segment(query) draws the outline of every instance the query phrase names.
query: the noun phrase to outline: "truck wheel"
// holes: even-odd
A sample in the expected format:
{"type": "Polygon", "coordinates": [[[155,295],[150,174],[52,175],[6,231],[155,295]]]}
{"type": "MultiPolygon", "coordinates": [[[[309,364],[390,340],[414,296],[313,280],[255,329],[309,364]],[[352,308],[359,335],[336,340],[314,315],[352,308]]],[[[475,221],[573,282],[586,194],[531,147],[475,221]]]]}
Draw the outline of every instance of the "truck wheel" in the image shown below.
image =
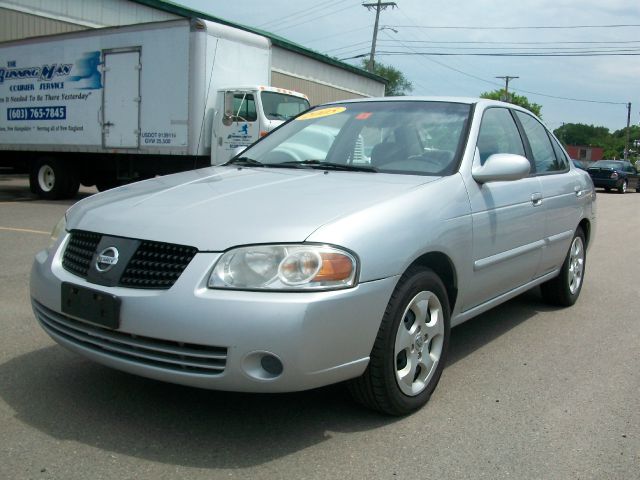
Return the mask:
{"type": "Polygon", "coordinates": [[[450,332],[450,311],[446,290],[440,278],[432,271],[427,269],[411,268],[401,278],[390,300],[382,320],[370,357],[369,365],[362,376],[350,382],[349,387],[354,399],[368,407],[392,415],[404,415],[419,409],[428,401],[440,378],[446,361],[450,332]]]}
{"type": "Polygon", "coordinates": [[[42,198],[52,200],[64,198],[67,196],[69,189],[68,169],[64,163],[57,159],[53,158],[42,158],[36,162],[30,176],[30,188],[34,193],[42,198]]]}
{"type": "Polygon", "coordinates": [[[104,191],[118,187],[120,184],[118,181],[114,180],[110,181],[102,181],[96,182],[96,187],[99,192],[104,192],[104,191]]]}
{"type": "Polygon", "coordinates": [[[74,198],[77,194],[79,190],[80,186],[80,181],[78,175],[70,169],[68,169],[68,179],[67,188],[65,193],[64,198],[74,198]]]}

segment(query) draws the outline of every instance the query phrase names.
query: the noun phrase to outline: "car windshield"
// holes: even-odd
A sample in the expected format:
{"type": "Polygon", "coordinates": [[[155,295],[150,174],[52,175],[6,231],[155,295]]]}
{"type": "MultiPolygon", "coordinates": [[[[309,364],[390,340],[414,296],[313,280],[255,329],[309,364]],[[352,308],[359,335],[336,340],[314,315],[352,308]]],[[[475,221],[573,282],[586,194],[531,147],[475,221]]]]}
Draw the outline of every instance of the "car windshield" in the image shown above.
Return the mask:
{"type": "Polygon", "coordinates": [[[623,165],[624,164],[620,161],[597,161],[593,166],[593,167],[604,168],[608,168],[621,169],[623,165]]]}
{"type": "Polygon", "coordinates": [[[403,174],[412,174],[438,176],[449,175],[457,170],[471,108],[469,104],[442,102],[410,101],[381,101],[337,104],[319,107],[298,117],[270,134],[257,144],[242,153],[242,159],[259,162],[266,167],[315,168],[336,168],[342,170],[351,170],[403,174]]]}

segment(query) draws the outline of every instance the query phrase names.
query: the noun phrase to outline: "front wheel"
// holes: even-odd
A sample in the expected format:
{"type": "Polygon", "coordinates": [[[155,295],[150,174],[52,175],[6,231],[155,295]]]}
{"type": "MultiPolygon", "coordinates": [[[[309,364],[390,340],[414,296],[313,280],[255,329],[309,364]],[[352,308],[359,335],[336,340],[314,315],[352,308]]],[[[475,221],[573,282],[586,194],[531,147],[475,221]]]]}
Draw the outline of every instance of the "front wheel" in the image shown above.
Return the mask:
{"type": "Polygon", "coordinates": [[[351,381],[349,389],[356,400],[373,409],[392,415],[404,415],[419,409],[428,401],[440,378],[446,361],[450,332],[450,310],[446,290],[440,278],[431,270],[411,268],[401,278],[389,302],[370,356],[370,363],[362,376],[351,381]]]}
{"type": "Polygon", "coordinates": [[[622,184],[618,188],[618,192],[621,194],[623,194],[627,192],[627,189],[628,185],[627,180],[624,180],[622,184]]]}
{"type": "Polygon", "coordinates": [[[577,301],[582,287],[586,264],[586,245],[584,233],[581,227],[578,227],[573,238],[571,245],[564,262],[559,275],[555,278],[542,284],[541,289],[544,299],[552,304],[560,306],[571,306],[577,301]]]}

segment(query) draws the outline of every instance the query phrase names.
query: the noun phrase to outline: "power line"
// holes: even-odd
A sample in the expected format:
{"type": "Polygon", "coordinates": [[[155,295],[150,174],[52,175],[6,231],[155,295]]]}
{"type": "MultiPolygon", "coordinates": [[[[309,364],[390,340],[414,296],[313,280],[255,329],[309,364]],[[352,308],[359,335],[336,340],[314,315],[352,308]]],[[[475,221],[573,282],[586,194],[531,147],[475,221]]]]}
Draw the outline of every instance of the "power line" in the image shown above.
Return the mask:
{"type": "MultiPolygon", "coordinates": [[[[493,57],[586,57],[609,56],[640,56],[640,50],[625,49],[623,50],[604,52],[593,51],[575,52],[562,52],[564,51],[539,53],[537,52],[512,52],[490,53],[482,53],[466,52],[462,53],[440,52],[423,52],[389,51],[377,51],[378,55],[396,56],[405,55],[442,56],[470,56],[493,57]]],[[[367,55],[362,54],[350,58],[357,58],[367,55]]]]}
{"type": "MultiPolygon", "coordinates": [[[[548,44],[552,45],[579,44],[625,44],[640,43],[640,40],[632,41],[448,41],[416,40],[404,40],[405,43],[443,44],[485,44],[508,45],[512,44],[517,45],[543,45],[548,44]]],[[[382,41],[395,41],[394,39],[388,40],[380,40],[382,41]]]]}
{"type": "Polygon", "coordinates": [[[273,29],[273,32],[277,32],[293,28],[312,22],[316,21],[319,19],[332,15],[334,15],[345,10],[359,6],[356,4],[352,5],[349,5],[341,9],[328,12],[326,14],[317,16],[313,16],[313,18],[301,22],[297,20],[294,21],[294,24],[291,25],[281,26],[278,28],[273,29]]]}
{"type": "Polygon", "coordinates": [[[582,25],[560,26],[514,26],[508,27],[492,26],[488,27],[470,26],[434,26],[420,25],[422,26],[414,25],[392,25],[392,27],[397,28],[435,29],[451,29],[474,30],[510,30],[533,29],[578,29],[617,28],[640,27],[640,24],[613,24],[609,25],[582,25]]]}
{"type": "Polygon", "coordinates": [[[339,3],[342,3],[341,0],[334,0],[333,2],[325,3],[321,3],[317,5],[312,7],[308,7],[301,10],[295,11],[288,15],[280,16],[273,20],[257,25],[258,28],[262,28],[267,27],[271,25],[276,25],[286,23],[295,18],[301,18],[305,17],[309,15],[313,15],[316,11],[320,11],[339,3]]]}

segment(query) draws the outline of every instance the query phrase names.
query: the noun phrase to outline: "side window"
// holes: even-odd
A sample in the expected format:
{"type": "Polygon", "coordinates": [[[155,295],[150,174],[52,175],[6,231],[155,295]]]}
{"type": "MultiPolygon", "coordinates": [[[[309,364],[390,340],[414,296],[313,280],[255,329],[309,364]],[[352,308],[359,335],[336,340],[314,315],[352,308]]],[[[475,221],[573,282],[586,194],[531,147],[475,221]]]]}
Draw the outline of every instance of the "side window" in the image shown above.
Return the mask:
{"type": "Polygon", "coordinates": [[[477,143],[477,147],[479,151],[482,165],[483,164],[490,155],[497,153],[509,153],[521,155],[525,155],[521,137],[513,119],[508,109],[504,108],[489,108],[484,112],[477,143]]]}
{"type": "Polygon", "coordinates": [[[564,167],[559,168],[558,161],[545,128],[533,117],[516,110],[516,115],[521,122],[530,144],[537,173],[542,173],[551,172],[559,170],[564,170],[564,167]]]}
{"type": "Polygon", "coordinates": [[[237,120],[242,121],[252,122],[257,120],[257,115],[255,102],[253,94],[235,93],[233,100],[233,114],[237,120]]]}
{"type": "Polygon", "coordinates": [[[566,155],[563,150],[555,139],[552,136],[551,139],[552,145],[556,156],[557,164],[555,170],[560,171],[564,171],[568,170],[569,166],[568,160],[566,155]]]}

